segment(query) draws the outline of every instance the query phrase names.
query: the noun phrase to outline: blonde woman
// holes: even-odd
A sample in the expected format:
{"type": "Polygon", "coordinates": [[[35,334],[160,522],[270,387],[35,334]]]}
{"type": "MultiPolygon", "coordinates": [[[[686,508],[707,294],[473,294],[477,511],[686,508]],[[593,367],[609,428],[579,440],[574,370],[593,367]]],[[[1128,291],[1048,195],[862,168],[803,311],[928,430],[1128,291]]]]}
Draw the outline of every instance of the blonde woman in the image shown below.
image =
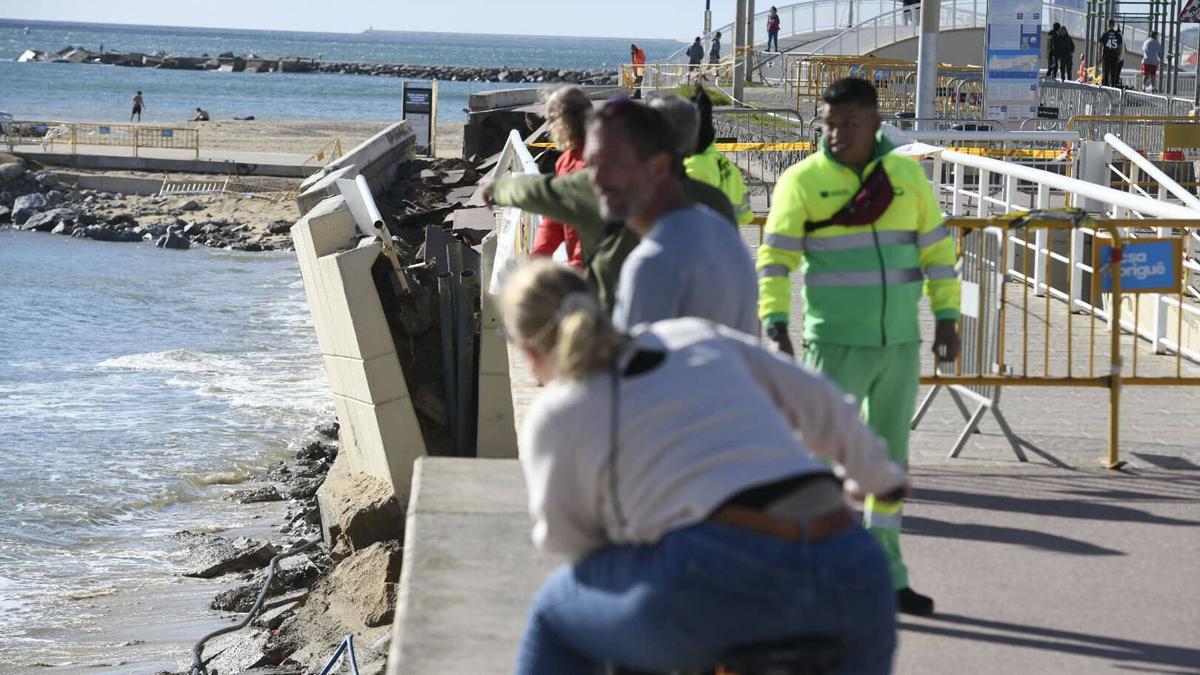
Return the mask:
{"type": "MultiPolygon", "coordinates": [[[[592,110],[592,102],[578,86],[563,86],[552,91],[546,99],[547,118],[551,139],[561,154],[555,165],[555,176],[572,174],[586,168],[583,155],[586,125],[592,110]]],[[[535,243],[530,255],[551,257],[561,244],[565,244],[569,264],[577,269],[583,269],[585,254],[579,236],[574,227],[549,218],[544,217],[535,235],[535,243]]]]}
{"type": "Polygon", "coordinates": [[[520,675],[594,673],[600,663],[653,672],[712,669],[721,653],[734,646],[812,635],[835,639],[843,648],[838,673],[888,673],[895,644],[895,601],[883,551],[846,508],[841,484],[823,459],[836,463],[858,491],[900,495],[908,490],[901,468],[887,460],[883,443],[859,422],[858,409],[824,378],[762,349],[755,339],[698,318],[673,319],[645,325],[629,337],[616,332],[578,274],[547,261],[531,261],[510,278],[502,301],[507,332],[545,385],[521,429],[522,462],[528,488],[535,545],[572,561],[549,577],[533,604],[516,666],[520,675]]]}

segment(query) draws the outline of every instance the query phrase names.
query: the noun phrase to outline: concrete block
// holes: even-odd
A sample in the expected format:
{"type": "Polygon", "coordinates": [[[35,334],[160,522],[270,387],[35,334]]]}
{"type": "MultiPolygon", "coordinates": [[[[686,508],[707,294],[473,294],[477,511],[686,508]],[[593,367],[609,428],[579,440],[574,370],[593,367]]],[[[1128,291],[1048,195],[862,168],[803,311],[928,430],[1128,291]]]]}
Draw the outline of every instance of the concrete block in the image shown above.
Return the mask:
{"type": "Polygon", "coordinates": [[[305,213],[310,211],[327,198],[340,195],[335,181],[340,178],[352,179],[357,175],[353,167],[345,167],[339,169],[315,174],[301,184],[300,193],[296,199],[300,212],[305,213]]]}
{"type": "Polygon", "coordinates": [[[408,121],[401,121],[386,128],[361,143],[327,166],[326,170],[335,171],[352,166],[356,173],[365,176],[369,180],[377,177],[385,171],[390,165],[411,157],[415,141],[415,134],[408,121]]]}
{"type": "Polygon", "coordinates": [[[342,452],[348,452],[350,470],[379,477],[389,482],[398,495],[407,494],[411,481],[413,462],[425,454],[424,442],[411,402],[407,397],[379,405],[373,405],[335,394],[335,405],[341,425],[342,452]]]}
{"type": "Polygon", "coordinates": [[[409,396],[404,375],[396,353],[391,352],[368,361],[332,355],[323,356],[325,365],[334,393],[366,403],[381,404],[409,396]]]}
{"type": "Polygon", "coordinates": [[[396,350],[371,273],[371,267],[380,256],[381,244],[375,243],[360,248],[320,258],[317,263],[317,274],[321,279],[328,297],[337,300],[330,302],[330,330],[336,333],[333,342],[337,349],[331,355],[350,357],[367,360],[396,350]]]}

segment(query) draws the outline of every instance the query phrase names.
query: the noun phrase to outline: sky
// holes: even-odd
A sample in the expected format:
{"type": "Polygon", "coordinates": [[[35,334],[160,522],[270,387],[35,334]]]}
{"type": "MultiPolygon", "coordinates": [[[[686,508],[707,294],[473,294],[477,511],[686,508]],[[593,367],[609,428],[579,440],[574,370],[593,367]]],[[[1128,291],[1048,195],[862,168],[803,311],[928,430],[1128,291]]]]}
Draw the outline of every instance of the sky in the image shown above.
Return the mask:
{"type": "MultiPolygon", "coordinates": [[[[359,32],[369,27],[388,30],[572,36],[689,39],[702,29],[705,0],[455,0],[440,2],[429,0],[339,0],[330,3],[311,0],[271,0],[188,2],[153,0],[0,0],[0,18],[110,23],[306,31],[359,32]]],[[[712,0],[714,28],[732,22],[735,0],[712,0]]]]}

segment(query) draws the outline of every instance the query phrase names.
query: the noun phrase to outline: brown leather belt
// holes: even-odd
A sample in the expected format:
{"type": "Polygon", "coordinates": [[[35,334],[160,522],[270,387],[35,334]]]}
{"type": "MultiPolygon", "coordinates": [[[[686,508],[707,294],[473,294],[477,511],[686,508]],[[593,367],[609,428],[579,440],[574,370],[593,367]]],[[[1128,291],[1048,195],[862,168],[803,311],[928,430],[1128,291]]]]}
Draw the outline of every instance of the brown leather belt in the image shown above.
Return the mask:
{"type": "Polygon", "coordinates": [[[838,509],[804,522],[773,516],[747,507],[728,505],[719,508],[705,520],[708,522],[738,528],[794,542],[806,541],[817,542],[828,538],[844,530],[858,525],[858,521],[848,509],[838,509]]]}

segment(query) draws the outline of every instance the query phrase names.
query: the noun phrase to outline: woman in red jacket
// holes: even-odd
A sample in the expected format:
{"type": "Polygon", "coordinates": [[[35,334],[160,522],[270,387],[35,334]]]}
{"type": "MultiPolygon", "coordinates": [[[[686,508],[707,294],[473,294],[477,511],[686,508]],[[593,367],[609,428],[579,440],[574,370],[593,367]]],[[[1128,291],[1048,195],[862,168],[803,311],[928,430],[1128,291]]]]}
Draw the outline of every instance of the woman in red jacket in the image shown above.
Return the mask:
{"type": "MultiPolygon", "coordinates": [[[[583,156],[586,122],[592,111],[592,102],[580,88],[573,86],[566,86],[554,90],[547,99],[546,106],[551,139],[562,153],[555,165],[555,174],[560,176],[576,172],[585,168],[583,156]]],[[[552,256],[561,244],[565,243],[569,264],[580,270],[584,265],[584,255],[575,229],[568,224],[543,217],[535,236],[535,243],[530,256],[552,256]]]]}

